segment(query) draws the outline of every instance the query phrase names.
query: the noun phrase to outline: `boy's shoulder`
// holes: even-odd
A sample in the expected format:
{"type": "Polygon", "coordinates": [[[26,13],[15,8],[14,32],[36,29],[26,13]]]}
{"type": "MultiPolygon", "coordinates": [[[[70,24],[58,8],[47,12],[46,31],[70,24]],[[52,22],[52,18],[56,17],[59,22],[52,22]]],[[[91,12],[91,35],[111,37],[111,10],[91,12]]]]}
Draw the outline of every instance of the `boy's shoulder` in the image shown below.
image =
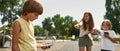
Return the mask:
{"type": "Polygon", "coordinates": [[[101,32],[105,32],[114,33],[116,32],[114,30],[110,30],[104,31],[106,30],[101,30],[101,32]]]}
{"type": "Polygon", "coordinates": [[[109,32],[116,32],[113,30],[109,30],[109,32]]]}
{"type": "MultiPolygon", "coordinates": [[[[108,30],[105,32],[114,32],[114,30],[108,30]]],[[[104,30],[99,30],[102,31],[106,31],[104,30]]]]}

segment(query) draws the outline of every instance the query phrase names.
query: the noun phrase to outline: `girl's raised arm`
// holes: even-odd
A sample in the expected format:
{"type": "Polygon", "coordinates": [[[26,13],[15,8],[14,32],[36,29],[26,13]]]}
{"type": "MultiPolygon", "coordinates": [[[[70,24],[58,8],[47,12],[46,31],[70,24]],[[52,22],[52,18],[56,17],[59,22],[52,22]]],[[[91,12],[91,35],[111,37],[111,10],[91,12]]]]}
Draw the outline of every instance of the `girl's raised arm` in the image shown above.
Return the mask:
{"type": "Polygon", "coordinates": [[[82,22],[80,22],[75,25],[73,26],[77,29],[80,29],[81,25],[82,27],[82,22]]]}

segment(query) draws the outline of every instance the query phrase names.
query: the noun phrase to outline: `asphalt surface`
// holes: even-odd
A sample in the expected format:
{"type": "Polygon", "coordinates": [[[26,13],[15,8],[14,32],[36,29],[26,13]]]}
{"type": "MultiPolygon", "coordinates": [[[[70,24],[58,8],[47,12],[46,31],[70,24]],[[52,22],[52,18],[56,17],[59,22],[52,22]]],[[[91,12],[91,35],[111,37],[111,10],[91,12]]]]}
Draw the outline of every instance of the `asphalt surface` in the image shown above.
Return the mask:
{"type": "MultiPolygon", "coordinates": [[[[64,40],[56,40],[58,41],[54,41],[52,46],[51,47],[51,48],[44,50],[43,50],[40,48],[38,48],[38,51],[79,51],[78,42],[79,41],[74,41],[66,40],[62,41],[64,40]]],[[[99,42],[93,42],[94,45],[92,47],[92,51],[100,51],[100,49],[99,42]]],[[[11,51],[10,43],[8,41],[5,45],[5,47],[9,47],[7,48],[0,48],[0,51],[11,51]]],[[[120,51],[120,44],[115,44],[115,47],[116,51],[120,51]]],[[[37,42],[40,43],[42,42],[37,42]]]]}

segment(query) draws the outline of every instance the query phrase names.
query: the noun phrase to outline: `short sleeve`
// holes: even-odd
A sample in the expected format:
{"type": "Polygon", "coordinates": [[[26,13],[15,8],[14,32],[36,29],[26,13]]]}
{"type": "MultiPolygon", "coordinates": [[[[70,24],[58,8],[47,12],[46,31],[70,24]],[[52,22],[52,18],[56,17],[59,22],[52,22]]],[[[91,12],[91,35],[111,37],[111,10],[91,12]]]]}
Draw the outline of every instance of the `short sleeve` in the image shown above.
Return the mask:
{"type": "Polygon", "coordinates": [[[116,34],[113,30],[110,32],[112,36],[112,38],[117,38],[117,35],[116,34]]]}

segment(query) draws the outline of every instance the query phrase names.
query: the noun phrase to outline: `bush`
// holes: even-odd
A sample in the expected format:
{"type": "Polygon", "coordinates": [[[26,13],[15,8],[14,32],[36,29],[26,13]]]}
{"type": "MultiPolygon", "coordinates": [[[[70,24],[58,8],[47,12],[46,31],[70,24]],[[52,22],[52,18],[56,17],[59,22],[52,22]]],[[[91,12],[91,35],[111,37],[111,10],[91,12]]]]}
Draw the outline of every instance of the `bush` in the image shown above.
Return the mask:
{"type": "Polygon", "coordinates": [[[93,41],[98,41],[98,38],[93,38],[93,41]]]}
{"type": "Polygon", "coordinates": [[[119,43],[120,45],[120,38],[118,38],[116,39],[117,43],[119,43]]]}
{"type": "Polygon", "coordinates": [[[57,40],[58,39],[70,40],[72,38],[68,36],[57,36],[57,40]]]}
{"type": "Polygon", "coordinates": [[[120,41],[120,38],[115,39],[118,41],[120,41]]]}
{"type": "MultiPolygon", "coordinates": [[[[117,43],[119,43],[120,45],[120,38],[116,38],[117,43]]],[[[98,41],[98,38],[93,38],[93,41],[98,41]]]]}

